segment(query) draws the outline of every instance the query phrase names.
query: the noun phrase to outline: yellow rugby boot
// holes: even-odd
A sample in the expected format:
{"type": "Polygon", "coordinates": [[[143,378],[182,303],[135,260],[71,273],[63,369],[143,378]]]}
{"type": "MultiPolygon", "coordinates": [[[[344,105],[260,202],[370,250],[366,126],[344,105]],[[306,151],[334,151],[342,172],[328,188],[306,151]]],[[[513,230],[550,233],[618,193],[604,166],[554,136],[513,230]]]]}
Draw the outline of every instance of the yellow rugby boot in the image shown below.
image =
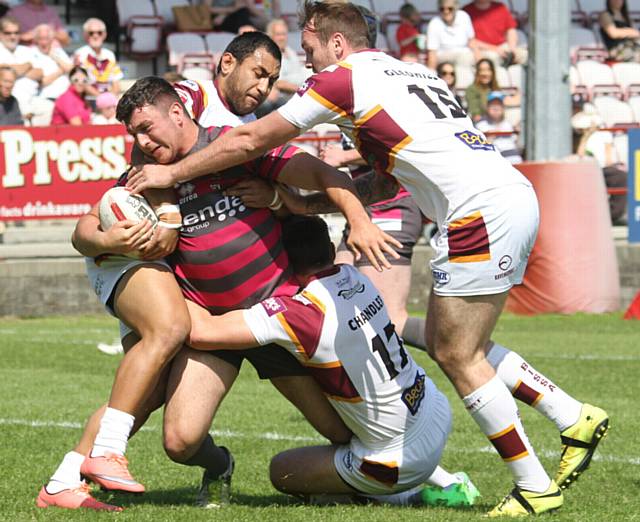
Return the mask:
{"type": "Polygon", "coordinates": [[[582,407],[581,414],[578,421],[572,426],[561,432],[562,451],[557,474],[555,480],[561,489],[565,489],[574,483],[582,473],[587,469],[599,443],[607,435],[609,428],[609,419],[607,413],[599,408],[585,403],[582,407]]]}
{"type": "Polygon", "coordinates": [[[543,513],[552,511],[561,507],[563,503],[563,496],[562,492],[555,482],[551,481],[549,488],[543,492],[535,492],[524,490],[516,486],[494,509],[487,513],[487,517],[491,518],[504,516],[505,517],[521,517],[543,513]]]}

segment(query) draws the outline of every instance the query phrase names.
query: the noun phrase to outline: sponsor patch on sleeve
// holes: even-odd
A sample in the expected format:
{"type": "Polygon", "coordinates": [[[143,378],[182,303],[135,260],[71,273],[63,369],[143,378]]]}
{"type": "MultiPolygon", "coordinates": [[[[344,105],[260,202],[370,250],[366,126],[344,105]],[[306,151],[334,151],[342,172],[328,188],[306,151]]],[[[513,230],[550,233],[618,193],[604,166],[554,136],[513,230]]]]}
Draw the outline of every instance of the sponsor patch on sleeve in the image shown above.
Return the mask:
{"type": "Polygon", "coordinates": [[[414,383],[403,391],[401,398],[411,413],[411,414],[415,416],[419,409],[420,405],[424,398],[425,394],[425,375],[418,372],[417,371],[414,383]]]}
{"type": "Polygon", "coordinates": [[[286,312],[287,308],[285,304],[281,298],[275,297],[271,297],[261,302],[261,304],[265,310],[268,316],[270,317],[279,313],[286,312]]]}
{"type": "Polygon", "coordinates": [[[303,96],[307,91],[315,85],[315,81],[311,78],[306,79],[297,91],[298,96],[303,96]]]}
{"type": "Polygon", "coordinates": [[[457,138],[470,148],[474,150],[487,150],[494,151],[495,149],[494,145],[489,142],[482,134],[472,132],[467,130],[454,134],[457,138]]]}

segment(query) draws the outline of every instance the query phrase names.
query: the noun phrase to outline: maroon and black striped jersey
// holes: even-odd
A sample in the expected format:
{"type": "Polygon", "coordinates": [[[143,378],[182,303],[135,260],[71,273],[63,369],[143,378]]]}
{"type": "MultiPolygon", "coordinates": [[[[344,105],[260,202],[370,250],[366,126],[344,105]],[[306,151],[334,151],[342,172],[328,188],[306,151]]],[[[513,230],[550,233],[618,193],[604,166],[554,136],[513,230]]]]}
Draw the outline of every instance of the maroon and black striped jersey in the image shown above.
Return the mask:
{"type": "MultiPolygon", "coordinates": [[[[287,160],[299,150],[295,147],[286,145],[248,163],[217,173],[197,178],[177,188],[183,224],[177,249],[168,259],[185,296],[215,314],[250,306],[270,296],[293,295],[298,287],[291,277],[287,255],[282,245],[280,223],[268,208],[247,208],[238,197],[224,196],[224,189],[247,177],[256,176],[276,181],[287,160]]],[[[191,152],[200,150],[231,127],[200,128],[198,140],[191,152]]]]}

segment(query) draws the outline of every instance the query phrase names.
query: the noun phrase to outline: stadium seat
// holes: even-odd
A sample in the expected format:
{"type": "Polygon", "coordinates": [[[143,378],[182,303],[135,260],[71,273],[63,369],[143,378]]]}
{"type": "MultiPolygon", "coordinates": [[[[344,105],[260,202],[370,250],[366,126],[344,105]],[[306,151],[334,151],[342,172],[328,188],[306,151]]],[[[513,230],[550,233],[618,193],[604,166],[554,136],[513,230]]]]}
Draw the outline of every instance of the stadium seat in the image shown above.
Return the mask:
{"type": "Polygon", "coordinates": [[[188,79],[202,81],[212,80],[214,76],[214,71],[217,64],[216,58],[212,53],[207,52],[203,53],[186,53],[181,56],[177,71],[188,79]]]}
{"type": "Polygon", "coordinates": [[[575,65],[571,65],[569,71],[569,76],[570,88],[571,92],[575,92],[577,85],[581,85],[581,81],[580,76],[577,69],[575,65]]]}
{"type": "MultiPolygon", "coordinates": [[[[402,0],[372,0],[373,9],[376,14],[381,18],[388,14],[398,15],[400,8],[404,3],[402,0]]],[[[423,9],[421,4],[418,8],[417,4],[418,9],[423,9]]],[[[437,6],[436,9],[437,12],[437,6]]]]}
{"type": "Polygon", "coordinates": [[[586,13],[592,13],[596,12],[598,13],[605,9],[605,2],[601,0],[576,0],[579,6],[579,10],[586,13]]]}
{"type": "Polygon", "coordinates": [[[211,32],[205,34],[205,38],[206,48],[209,52],[214,53],[221,53],[236,36],[234,33],[222,32],[211,32]]]}
{"type": "Polygon", "coordinates": [[[512,126],[516,127],[520,125],[522,118],[522,110],[520,106],[514,106],[512,107],[505,107],[505,118],[512,126]]]}
{"type": "Polygon", "coordinates": [[[616,81],[625,92],[630,84],[640,84],[640,64],[632,62],[619,62],[612,64],[612,70],[616,81]]]}
{"type": "Polygon", "coordinates": [[[616,84],[612,69],[608,65],[592,60],[583,60],[576,63],[576,66],[580,80],[580,83],[585,85],[590,88],[594,85],[599,84],[616,84]]]}
{"type": "Polygon", "coordinates": [[[622,124],[633,124],[636,120],[631,106],[627,103],[611,96],[598,96],[592,102],[598,111],[607,126],[612,126],[619,123],[622,124]]]}
{"type": "Polygon", "coordinates": [[[280,10],[282,15],[297,16],[298,8],[298,0],[280,0],[280,10]]]}
{"type": "Polygon", "coordinates": [[[518,36],[517,40],[519,45],[524,46],[528,45],[528,36],[526,32],[524,30],[520,29],[516,29],[516,32],[518,36]]]}
{"type": "Polygon", "coordinates": [[[521,93],[525,84],[524,73],[524,68],[519,64],[516,64],[509,66],[508,71],[510,78],[511,86],[517,88],[521,93]]]}
{"type": "Polygon", "coordinates": [[[169,54],[169,65],[176,66],[179,64],[180,58],[184,53],[203,53],[207,51],[204,39],[201,34],[195,33],[183,32],[177,33],[178,32],[168,35],[167,40],[167,46],[169,54]]]}
{"type": "Polygon", "coordinates": [[[635,121],[639,123],[640,123],[640,95],[636,95],[638,96],[630,96],[627,101],[632,110],[634,114],[635,121]]]}
{"type": "Polygon", "coordinates": [[[175,27],[175,19],[174,14],[172,8],[175,6],[185,6],[190,5],[190,0],[154,0],[155,6],[156,14],[164,19],[165,25],[172,27],[175,27]]]}
{"type": "Polygon", "coordinates": [[[500,88],[508,87],[512,87],[511,78],[506,68],[501,66],[496,67],[496,76],[497,82],[500,88]]]}
{"type": "Polygon", "coordinates": [[[595,34],[591,28],[587,28],[576,24],[571,24],[570,28],[569,37],[570,54],[574,57],[578,48],[600,48],[601,46],[595,34]]]}
{"type": "Polygon", "coordinates": [[[120,42],[123,34],[125,38],[125,44],[124,53],[133,58],[141,60],[152,59],[154,74],[157,70],[156,58],[162,53],[162,35],[164,20],[157,15],[152,0],[141,0],[133,2],[129,0],[116,0],[116,8],[118,16],[118,24],[116,40],[116,54],[120,52],[120,42]]]}
{"type": "Polygon", "coordinates": [[[475,75],[474,69],[469,66],[465,66],[459,65],[455,67],[456,73],[456,89],[465,89],[473,83],[475,75]]]}
{"type": "Polygon", "coordinates": [[[628,137],[626,132],[614,133],[613,143],[616,155],[618,161],[628,166],[628,137]]]}

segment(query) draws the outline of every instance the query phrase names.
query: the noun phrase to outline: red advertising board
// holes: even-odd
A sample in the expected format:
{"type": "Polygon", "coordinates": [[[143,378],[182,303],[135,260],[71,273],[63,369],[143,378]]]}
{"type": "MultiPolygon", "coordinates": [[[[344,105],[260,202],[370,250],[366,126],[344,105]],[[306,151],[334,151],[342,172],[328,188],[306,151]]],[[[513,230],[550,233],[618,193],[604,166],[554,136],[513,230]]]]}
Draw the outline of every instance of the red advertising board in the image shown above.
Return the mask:
{"type": "Polygon", "coordinates": [[[65,125],[48,127],[0,127],[0,221],[62,218],[79,216],[87,212],[91,207],[125,170],[129,161],[132,145],[132,140],[122,125],[72,126],[65,125]]]}

